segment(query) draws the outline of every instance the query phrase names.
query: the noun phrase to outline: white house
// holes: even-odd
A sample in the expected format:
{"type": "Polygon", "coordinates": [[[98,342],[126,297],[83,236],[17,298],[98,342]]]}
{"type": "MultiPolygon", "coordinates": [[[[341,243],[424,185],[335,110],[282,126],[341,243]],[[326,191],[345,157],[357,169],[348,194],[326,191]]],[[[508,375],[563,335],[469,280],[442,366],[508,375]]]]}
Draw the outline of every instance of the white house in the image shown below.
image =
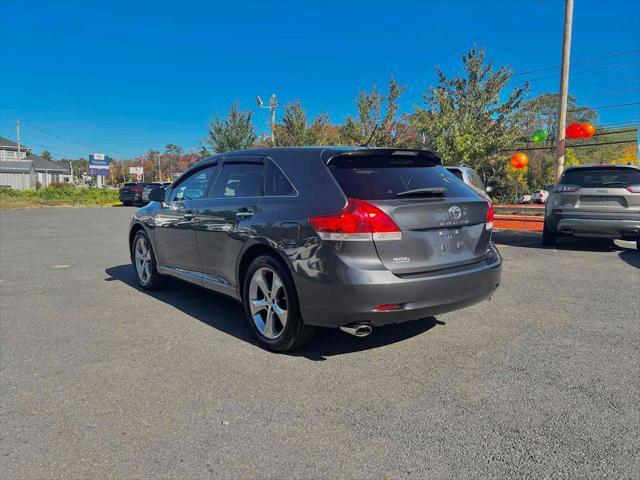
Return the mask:
{"type": "Polygon", "coordinates": [[[19,145],[15,142],[0,135],[0,187],[5,187],[21,190],[35,190],[38,185],[44,187],[48,186],[53,182],[64,182],[73,183],[73,175],[71,165],[66,163],[47,160],[37,155],[32,154],[28,146],[19,145]]]}

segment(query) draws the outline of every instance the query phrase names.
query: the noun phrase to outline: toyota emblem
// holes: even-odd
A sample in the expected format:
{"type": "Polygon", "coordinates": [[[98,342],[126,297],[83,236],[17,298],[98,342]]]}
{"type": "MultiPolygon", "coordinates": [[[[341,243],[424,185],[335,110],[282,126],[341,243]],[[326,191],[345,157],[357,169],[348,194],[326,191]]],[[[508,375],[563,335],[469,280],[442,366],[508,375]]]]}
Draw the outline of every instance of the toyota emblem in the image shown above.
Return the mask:
{"type": "Polygon", "coordinates": [[[448,211],[450,217],[455,220],[459,220],[462,216],[462,211],[460,207],[456,206],[451,206],[448,211]]]}

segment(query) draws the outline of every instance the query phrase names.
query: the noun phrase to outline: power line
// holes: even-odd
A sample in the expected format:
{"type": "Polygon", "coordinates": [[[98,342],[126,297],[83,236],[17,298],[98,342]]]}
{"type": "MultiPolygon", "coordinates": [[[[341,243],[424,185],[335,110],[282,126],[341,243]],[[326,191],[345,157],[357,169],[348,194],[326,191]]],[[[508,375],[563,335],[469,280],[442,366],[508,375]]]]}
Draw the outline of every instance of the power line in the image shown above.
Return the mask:
{"type": "MultiPolygon", "coordinates": [[[[633,60],[635,61],[617,63],[613,64],[609,64],[594,68],[571,73],[572,78],[577,75],[608,69],[621,66],[640,63],[640,60],[633,60]]],[[[527,79],[528,82],[533,82],[550,79],[559,79],[558,75],[550,75],[552,76],[547,76],[530,79],[527,79]]]]}
{"type": "MultiPolygon", "coordinates": [[[[593,62],[604,59],[628,55],[640,52],[640,49],[633,50],[615,53],[594,57],[589,58],[570,62],[570,65],[574,65],[593,62]]],[[[533,73],[537,73],[557,69],[561,68],[559,64],[555,66],[545,67],[541,68],[513,74],[511,77],[516,77],[533,73]]]]}
{"type": "MultiPolygon", "coordinates": [[[[481,38],[487,35],[504,23],[515,17],[531,5],[528,3],[525,4],[506,17],[494,24],[486,30],[472,38],[471,43],[475,43],[481,38]]],[[[424,68],[404,76],[397,79],[397,82],[400,84],[423,73],[425,70],[424,68]]],[[[457,48],[451,50],[440,58],[435,64],[440,64],[460,50],[457,48]]],[[[418,94],[404,99],[405,100],[410,100],[422,95],[422,93],[418,94]]],[[[325,104],[325,108],[337,105],[337,103],[333,103],[325,104]]]]}
{"type": "Polygon", "coordinates": [[[108,152],[117,153],[127,156],[136,156],[129,153],[113,149],[105,148],[98,146],[90,144],[79,142],[68,138],[37,127],[28,123],[24,122],[22,124],[32,129],[53,137],[58,138],[62,140],[86,147],[92,148],[108,152]]]}
{"type": "Polygon", "coordinates": [[[628,89],[624,89],[611,91],[587,96],[583,96],[579,97],[580,102],[581,101],[585,99],[601,97],[613,96],[637,91],[640,91],[640,88],[632,88],[628,89]]]}
{"type": "MultiPolygon", "coordinates": [[[[609,135],[618,134],[628,133],[633,132],[638,132],[638,128],[631,128],[626,130],[606,131],[601,133],[597,133],[595,134],[591,137],[590,138],[609,135]]],[[[557,139],[554,137],[550,137],[546,140],[549,142],[553,142],[557,139]]]]}
{"type": "Polygon", "coordinates": [[[627,103],[615,104],[599,106],[595,107],[581,107],[573,109],[568,110],[568,112],[575,112],[589,110],[598,110],[612,108],[617,108],[627,106],[637,105],[640,104],[640,102],[629,102],[627,103]]]}
{"type": "MultiPolygon", "coordinates": [[[[527,2],[525,5],[520,8],[516,10],[508,16],[497,22],[490,27],[486,30],[472,38],[471,43],[475,43],[481,38],[487,35],[500,26],[513,18],[530,6],[527,2]]],[[[399,79],[398,82],[401,83],[422,73],[426,70],[421,68],[421,70],[405,76],[399,79]]],[[[457,48],[451,50],[441,58],[443,59],[438,62],[435,64],[441,63],[452,55],[460,50],[457,48]]]]}
{"type": "MultiPolygon", "coordinates": [[[[620,77],[609,79],[606,83],[610,85],[628,81],[633,82],[638,82],[639,78],[638,76],[628,76],[624,77],[620,77]]],[[[601,80],[597,82],[584,83],[572,84],[572,88],[581,88],[593,86],[595,85],[602,86],[603,82],[601,80]]]]}
{"type": "MultiPolygon", "coordinates": [[[[605,145],[621,144],[630,143],[638,143],[637,140],[624,140],[618,141],[605,142],[586,144],[578,144],[566,145],[566,148],[578,148],[591,147],[605,145]]],[[[521,148],[515,147],[511,149],[502,150],[498,150],[498,152],[511,152],[515,150],[520,151],[550,150],[554,149],[556,147],[553,145],[546,147],[527,147],[521,148]]]]}
{"type": "Polygon", "coordinates": [[[636,119],[634,120],[618,122],[615,122],[603,124],[598,125],[597,128],[608,127],[606,126],[617,125],[624,125],[640,123],[640,119],[636,119]]]}

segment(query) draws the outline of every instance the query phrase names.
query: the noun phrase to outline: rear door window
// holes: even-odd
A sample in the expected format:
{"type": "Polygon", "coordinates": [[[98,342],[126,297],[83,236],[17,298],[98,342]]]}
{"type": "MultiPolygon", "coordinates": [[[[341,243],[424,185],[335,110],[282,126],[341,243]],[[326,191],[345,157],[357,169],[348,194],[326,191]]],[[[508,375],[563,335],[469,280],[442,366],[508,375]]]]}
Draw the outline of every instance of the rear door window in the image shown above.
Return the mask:
{"type": "Polygon", "coordinates": [[[262,191],[264,171],[264,163],[259,163],[240,162],[238,163],[225,163],[215,185],[213,193],[213,198],[240,197],[254,197],[262,195],[262,191]]]}
{"type": "Polygon", "coordinates": [[[330,170],[347,197],[365,200],[380,200],[397,198],[397,194],[411,190],[426,188],[446,188],[446,196],[452,197],[461,196],[469,196],[473,193],[471,189],[440,165],[429,162],[419,158],[410,157],[376,156],[374,157],[346,157],[333,159],[329,165],[330,170]]]}
{"type": "Polygon", "coordinates": [[[617,168],[595,167],[593,168],[582,168],[565,171],[561,183],[571,185],[576,185],[583,188],[610,188],[625,187],[632,185],[640,184],[640,171],[630,168],[617,168]]]}

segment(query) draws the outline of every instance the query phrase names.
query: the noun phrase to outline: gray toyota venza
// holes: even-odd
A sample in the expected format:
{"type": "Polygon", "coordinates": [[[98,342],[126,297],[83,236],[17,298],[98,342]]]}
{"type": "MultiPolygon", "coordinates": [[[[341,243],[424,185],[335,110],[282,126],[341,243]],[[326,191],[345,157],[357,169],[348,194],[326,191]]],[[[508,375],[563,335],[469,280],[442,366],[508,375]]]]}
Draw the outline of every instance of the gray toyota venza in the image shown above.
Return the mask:
{"type": "Polygon", "coordinates": [[[340,147],[248,149],[222,154],[197,162],[168,187],[151,191],[151,204],[134,212],[129,233],[130,253],[140,287],[151,290],[161,287],[171,276],[229,296],[243,303],[250,327],[263,345],[277,351],[289,351],[308,341],[317,326],[338,328],[357,336],[367,336],[374,327],[424,318],[466,307],[489,298],[500,283],[502,260],[492,241],[493,205],[446,170],[436,154],[423,150],[340,147]]]}

